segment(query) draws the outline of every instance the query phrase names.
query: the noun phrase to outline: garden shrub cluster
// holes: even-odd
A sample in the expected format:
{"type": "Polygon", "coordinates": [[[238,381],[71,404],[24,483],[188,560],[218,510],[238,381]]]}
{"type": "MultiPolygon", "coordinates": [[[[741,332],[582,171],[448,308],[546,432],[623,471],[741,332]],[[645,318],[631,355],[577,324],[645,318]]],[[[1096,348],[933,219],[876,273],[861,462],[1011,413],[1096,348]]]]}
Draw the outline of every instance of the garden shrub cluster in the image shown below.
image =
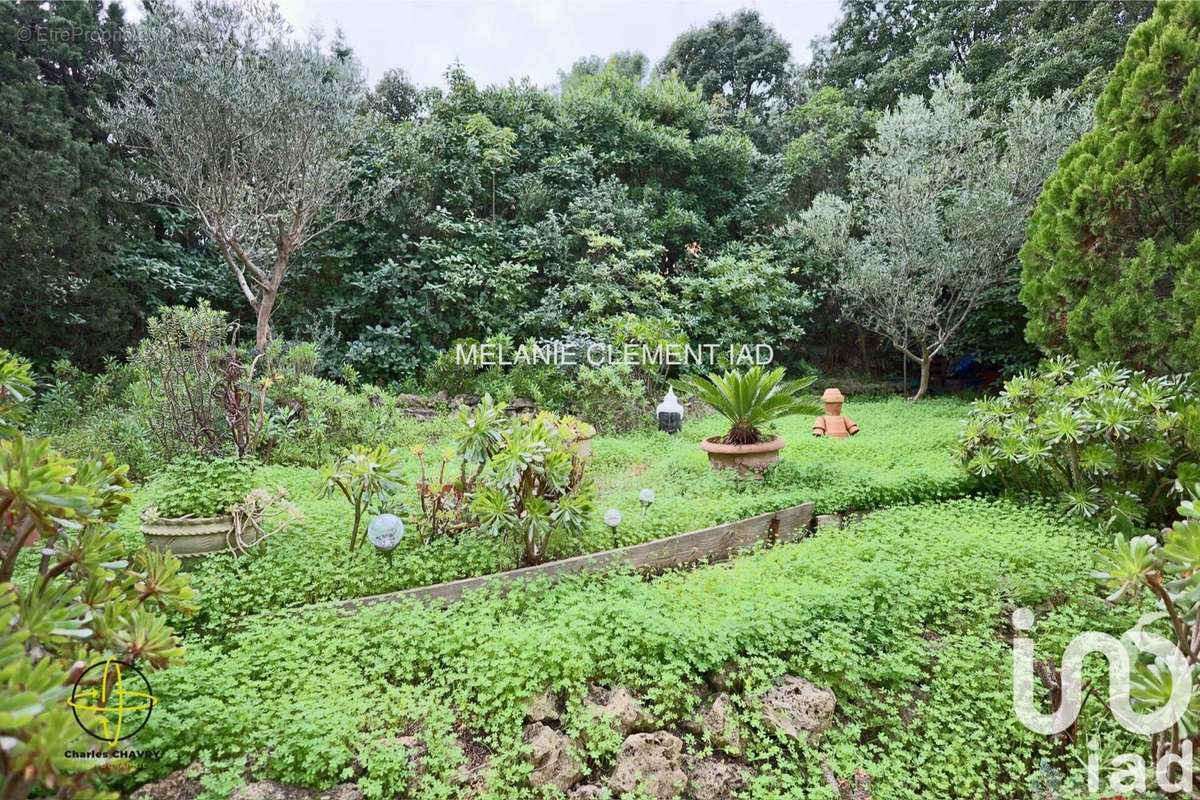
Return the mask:
{"type": "MultiPolygon", "coordinates": [[[[759,482],[713,472],[696,442],[725,431],[725,420],[715,415],[685,422],[684,433],[674,437],[658,432],[595,438],[588,470],[597,487],[596,511],[575,537],[550,539],[548,555],[562,557],[639,543],[813,501],[817,513],[872,509],[898,503],[957,497],[978,490],[978,481],[953,464],[951,456],[965,403],[941,399],[918,404],[896,399],[852,404],[852,411],[864,432],[846,441],[811,437],[809,417],[793,417],[778,421],[774,428],[788,440],[780,462],[759,482]],[[620,510],[624,519],[615,533],[601,522],[601,513],[609,507],[620,510]],[[638,495],[646,487],[657,495],[651,507],[643,508],[638,495]]],[[[418,457],[406,455],[397,511],[407,520],[410,532],[387,560],[371,547],[345,552],[354,513],[341,495],[319,498],[320,474],[307,467],[265,466],[257,472],[256,483],[284,488],[300,517],[248,557],[213,556],[192,567],[193,580],[203,598],[198,613],[177,623],[188,631],[218,633],[236,624],[239,617],[267,610],[388,592],[515,568],[521,559],[519,542],[474,531],[422,540],[418,457]]],[[[140,546],[139,513],[156,498],[162,482],[154,481],[138,493],[118,523],[130,546],[140,546]]]]}
{"type": "Polygon", "coordinates": [[[319,466],[356,443],[406,448],[438,433],[438,422],[422,422],[406,414],[395,394],[372,386],[356,386],[315,376],[319,350],[310,343],[275,340],[261,357],[228,344],[227,317],[203,304],[197,308],[169,307],[152,320],[151,333],[128,364],[111,359],[103,372],[88,375],[64,361],[56,362],[45,390],[39,394],[29,423],[32,430],[52,437],[64,453],[81,458],[112,452],[121,463],[128,463],[133,478],[147,478],[178,459],[247,454],[271,463],[319,466]]]}
{"type": "Polygon", "coordinates": [[[1200,391],[1191,375],[1151,376],[1110,363],[1087,367],[1066,356],[1049,360],[1038,373],[1010,378],[998,396],[974,403],[959,440],[958,458],[972,474],[1002,484],[1006,489],[1055,495],[1065,511],[1095,520],[1107,528],[1129,535],[1145,527],[1161,527],[1174,518],[1180,492],[1200,480],[1200,391]]]}
{"type": "MultiPolygon", "coordinates": [[[[1088,563],[1078,555],[1099,544],[1095,530],[1065,520],[1048,508],[986,498],[888,508],[851,527],[698,571],[670,574],[650,582],[631,575],[576,577],[556,586],[528,585],[503,596],[484,590],[444,611],[410,604],[381,605],[346,614],[332,608],[247,619],[237,633],[191,646],[188,666],[163,673],[156,684],[162,703],[142,743],[168,753],[164,771],[202,757],[207,765],[310,786],[326,786],[357,777],[371,797],[384,797],[413,778],[410,761],[389,746],[389,731],[413,731],[431,752],[411,797],[451,797],[464,740],[476,740],[490,750],[490,797],[531,797],[520,738],[525,701],[546,688],[566,696],[569,727],[589,682],[626,686],[644,697],[654,715],[669,727],[695,708],[697,680],[733,662],[749,696],[786,671],[832,687],[838,698],[838,722],[817,748],[781,743],[756,724],[748,707],[748,760],[760,771],[746,797],[823,796],[818,763],[826,759],[840,775],[862,766],[874,775],[874,798],[1018,796],[1043,759],[1057,770],[1078,772],[1074,751],[1024,729],[1011,712],[1011,655],[997,634],[1013,606],[1038,607],[1038,647],[1056,655],[1081,625],[1096,630],[1123,630],[1132,611],[1107,609],[1092,592],[1088,563]]],[[[613,754],[601,746],[589,755],[590,765],[602,770],[613,754]]]]}

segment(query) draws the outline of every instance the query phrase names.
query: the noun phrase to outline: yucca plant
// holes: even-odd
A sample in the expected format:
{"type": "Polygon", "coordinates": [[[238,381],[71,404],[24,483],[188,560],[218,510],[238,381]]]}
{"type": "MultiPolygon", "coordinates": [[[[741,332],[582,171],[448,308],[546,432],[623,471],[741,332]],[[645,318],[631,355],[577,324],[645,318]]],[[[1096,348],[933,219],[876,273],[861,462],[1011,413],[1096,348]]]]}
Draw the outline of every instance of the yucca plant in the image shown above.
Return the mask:
{"type": "Polygon", "coordinates": [[[812,376],[790,381],[783,380],[786,371],[782,368],[766,371],[760,366],[756,366],[743,373],[737,370],[727,371],[723,376],[713,373],[706,376],[685,376],[680,385],[690,390],[730,422],[730,430],[721,438],[721,443],[737,445],[756,444],[764,439],[761,427],[777,419],[796,414],[821,414],[821,408],[815,399],[797,396],[816,380],[812,376]]]}

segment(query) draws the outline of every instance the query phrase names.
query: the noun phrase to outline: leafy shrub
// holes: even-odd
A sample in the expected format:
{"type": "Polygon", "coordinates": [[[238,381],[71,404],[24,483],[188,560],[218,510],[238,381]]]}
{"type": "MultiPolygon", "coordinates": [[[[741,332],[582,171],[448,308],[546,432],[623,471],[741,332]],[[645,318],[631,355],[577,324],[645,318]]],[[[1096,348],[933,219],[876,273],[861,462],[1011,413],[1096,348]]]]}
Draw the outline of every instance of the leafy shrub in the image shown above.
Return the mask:
{"type": "Polygon", "coordinates": [[[769,344],[782,356],[797,348],[816,304],[813,294],[796,283],[790,275],[790,264],[765,247],[748,247],[734,245],[712,258],[700,257],[697,270],[680,278],[682,316],[693,340],[719,344],[723,352],[733,345],[769,344]]]}
{"type": "Polygon", "coordinates": [[[232,457],[211,459],[186,458],[177,460],[165,468],[154,482],[151,491],[156,500],[156,513],[161,518],[210,517],[226,513],[229,508],[241,502],[255,485],[256,465],[251,460],[232,457]]]}
{"type": "Polygon", "coordinates": [[[1030,222],[1028,240],[1020,254],[1023,267],[1021,298],[1029,309],[1028,338],[1050,350],[1073,353],[1086,361],[1116,360],[1157,373],[1200,369],[1200,193],[1195,189],[1200,176],[1200,107],[1195,80],[1200,66],[1200,8],[1194,3],[1158,3],[1151,18],[1136,28],[1097,103],[1094,128],[1069,149],[1047,181],[1030,222]]]}
{"type": "Polygon", "coordinates": [[[1058,494],[1066,511],[1097,520],[1107,527],[1126,532],[1150,525],[1162,525],[1170,520],[1175,503],[1171,495],[1176,485],[1189,485],[1200,478],[1200,394],[1194,381],[1188,376],[1154,377],[1109,363],[1086,368],[1066,356],[1050,360],[1039,373],[1011,378],[997,397],[974,403],[960,437],[958,458],[973,475],[996,481],[1008,488],[1058,494]]]}
{"type": "Polygon", "coordinates": [[[353,552],[359,545],[358,537],[363,516],[374,504],[385,503],[398,492],[403,481],[403,463],[401,451],[382,445],[371,448],[357,444],[321,472],[323,497],[339,492],[352,507],[354,512],[349,549],[353,552]]]}
{"type": "Polygon", "coordinates": [[[53,437],[57,448],[66,455],[80,459],[93,458],[111,452],[117,461],[128,464],[130,479],[145,480],[151,478],[162,466],[162,457],[143,419],[126,408],[108,407],[84,415],[53,437]]]}
{"type": "Polygon", "coordinates": [[[577,440],[592,436],[595,430],[574,420],[543,413],[530,419],[520,418],[505,419],[503,405],[496,406],[486,394],[475,410],[460,409],[460,428],[454,435],[459,455],[476,473],[469,488],[471,512],[486,532],[515,540],[521,546],[521,565],[537,564],[546,559],[551,537],[569,540],[582,532],[594,504],[595,488],[585,475],[586,460],[578,454],[577,440]]]}
{"type": "Polygon", "coordinates": [[[644,381],[638,379],[632,366],[620,362],[593,367],[581,366],[566,392],[565,406],[575,415],[587,420],[606,434],[619,434],[647,427],[652,423],[655,400],[647,394],[644,381]]]}
{"type": "Polygon", "coordinates": [[[227,425],[216,396],[219,376],[213,357],[215,351],[224,344],[227,324],[224,314],[211,308],[204,300],[195,309],[179,306],[168,307],[149,320],[147,335],[132,354],[132,362],[139,380],[138,391],[139,405],[162,455],[167,459],[190,453],[220,454],[227,444],[227,425]]]}
{"type": "Polygon", "coordinates": [[[33,381],[31,364],[26,360],[15,355],[0,347],[0,435],[11,435],[28,412],[28,401],[33,397],[33,381]]]}
{"type": "MultiPolygon", "coordinates": [[[[494,399],[507,401],[517,397],[527,398],[544,407],[561,408],[564,394],[569,384],[569,375],[557,365],[545,363],[485,363],[491,359],[515,361],[518,348],[510,335],[495,335],[482,342],[469,338],[456,340],[442,352],[424,374],[425,385],[432,391],[441,391],[452,397],[464,394],[479,395],[490,394],[494,399]]],[[[548,345],[531,339],[522,346],[530,353],[540,346],[548,345]]]]}
{"type": "Polygon", "coordinates": [[[815,400],[801,398],[796,396],[815,381],[815,377],[809,376],[791,382],[783,381],[785,370],[780,368],[766,372],[758,365],[743,373],[736,370],[727,372],[723,375],[711,374],[706,377],[686,376],[682,382],[730,423],[730,428],[721,439],[723,443],[738,445],[753,444],[763,440],[762,427],[780,418],[797,414],[817,414],[821,410],[815,400]]]}
{"type": "MultiPolygon", "coordinates": [[[[73,759],[62,756],[71,750],[113,749],[87,735],[75,720],[82,719],[93,730],[101,730],[100,719],[86,708],[72,709],[67,702],[73,684],[95,692],[113,678],[109,667],[90,671],[91,666],[112,658],[147,669],[163,668],[182,654],[177,638],[165,622],[166,613],[189,613],[193,594],[174,556],[143,550],[131,558],[111,524],[130,497],[126,469],[109,458],[87,461],[68,459],[52,448],[49,442],[10,429],[0,440],[0,614],[0,696],[4,697],[0,724],[4,754],[0,769],[6,796],[19,800],[28,796],[94,797],[102,759],[73,759]]],[[[8,365],[6,386],[24,386],[20,371],[8,365]]],[[[24,403],[29,397],[9,392],[0,403],[24,403]]],[[[15,418],[10,404],[1,420],[15,418]]],[[[0,365],[7,363],[9,354],[0,352],[0,365]]]]}
{"type": "Polygon", "coordinates": [[[422,421],[404,415],[393,395],[376,387],[364,386],[356,390],[332,381],[305,375],[299,375],[272,385],[268,390],[269,399],[280,409],[288,409],[279,422],[287,428],[279,437],[270,454],[272,463],[303,465],[316,467],[325,464],[333,454],[340,453],[359,443],[372,447],[382,443],[394,447],[406,447],[422,442],[444,430],[444,422],[422,421]]]}

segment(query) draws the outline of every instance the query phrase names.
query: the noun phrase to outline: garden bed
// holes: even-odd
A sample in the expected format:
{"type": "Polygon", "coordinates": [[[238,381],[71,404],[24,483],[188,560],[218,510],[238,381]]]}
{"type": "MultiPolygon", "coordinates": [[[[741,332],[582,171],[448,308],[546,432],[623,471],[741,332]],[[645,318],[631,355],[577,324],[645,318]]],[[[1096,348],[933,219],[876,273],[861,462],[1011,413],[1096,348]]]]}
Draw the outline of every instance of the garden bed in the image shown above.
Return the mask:
{"type": "MultiPolygon", "coordinates": [[[[711,471],[697,442],[720,431],[723,422],[717,417],[687,421],[683,434],[640,433],[595,439],[590,471],[599,488],[598,511],[616,507],[624,516],[615,543],[626,547],[813,501],[815,513],[876,508],[900,502],[956,497],[973,491],[978,484],[953,464],[950,453],[966,404],[943,399],[916,404],[897,399],[847,404],[864,432],[849,440],[814,439],[809,433],[810,419],[792,418],[779,423],[779,432],[791,442],[782,462],[761,481],[746,481],[711,471]],[[640,489],[649,487],[656,492],[655,504],[644,510],[638,499],[640,489]]],[[[348,554],[350,510],[342,499],[318,497],[318,472],[310,468],[272,466],[260,471],[259,484],[285,487],[303,518],[269,540],[261,552],[246,558],[211,556],[193,568],[193,581],[201,596],[199,613],[177,622],[183,631],[219,634],[242,616],[262,611],[370,596],[505,571],[517,566],[517,551],[507,543],[488,536],[468,534],[421,544],[408,539],[394,552],[390,563],[368,546],[348,554]]],[[[552,543],[551,557],[565,558],[612,549],[615,539],[598,514],[578,541],[552,543]]],[[[130,547],[142,547],[137,514],[152,500],[153,486],[140,490],[119,523],[130,547]]],[[[433,424],[430,435],[440,435],[445,426],[433,424]]]]}
{"type": "Polygon", "coordinates": [[[744,550],[757,546],[789,542],[806,535],[813,518],[811,502],[751,518],[627,547],[608,550],[500,573],[340,602],[340,606],[348,610],[382,603],[418,600],[448,603],[461,599],[465,593],[491,586],[502,587],[529,580],[556,582],[568,576],[625,567],[638,572],[656,572],[687,565],[723,561],[744,550]]]}
{"type": "Polygon", "coordinates": [[[523,737],[529,698],[550,688],[565,701],[561,720],[549,723],[581,745],[581,781],[601,781],[611,772],[622,737],[587,720],[584,702],[591,687],[628,687],[650,714],[648,725],[680,736],[688,753],[707,752],[686,722],[713,681],[727,686],[745,745],[744,765],[756,775],[753,797],[808,796],[824,791],[820,763],[841,777],[867,770],[877,798],[1024,796],[1026,776],[1041,763],[1075,770],[1072,753],[1021,726],[1011,713],[1011,652],[997,634],[1013,605],[1038,607],[1038,645],[1056,653],[1078,629],[1123,631],[1137,611],[1108,609],[1095,592],[1084,553],[1103,538],[1051,510],[995,500],[969,499],[885,509],[856,524],[716,566],[646,580],[629,574],[572,576],[556,586],[520,584],[507,593],[476,591],[446,610],[401,601],[348,612],[331,607],[251,620],[229,638],[191,644],[187,664],[154,675],[159,705],[138,746],[163,750],[160,774],[201,760],[217,796],[225,797],[246,775],[315,788],[354,780],[369,798],[478,796],[535,797],[523,737]],[[831,688],[838,700],[833,726],[809,748],[765,728],[754,701],[785,672],[831,688]]]}

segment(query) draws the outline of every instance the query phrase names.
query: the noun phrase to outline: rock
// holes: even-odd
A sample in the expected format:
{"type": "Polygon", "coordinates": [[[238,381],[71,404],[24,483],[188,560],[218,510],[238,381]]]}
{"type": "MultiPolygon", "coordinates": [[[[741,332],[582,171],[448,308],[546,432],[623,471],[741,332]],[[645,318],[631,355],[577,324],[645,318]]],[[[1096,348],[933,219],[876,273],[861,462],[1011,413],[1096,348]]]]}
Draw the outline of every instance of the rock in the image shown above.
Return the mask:
{"type": "Polygon", "coordinates": [[[471,409],[476,406],[481,402],[481,398],[477,395],[469,394],[462,394],[454,396],[450,400],[450,406],[452,410],[462,406],[466,406],[471,409]]]}
{"type": "Polygon", "coordinates": [[[518,414],[529,413],[531,414],[536,412],[536,404],[532,400],[525,398],[514,398],[507,403],[507,410],[509,414],[518,414]]]}
{"type": "Polygon", "coordinates": [[[428,400],[424,396],[406,393],[395,394],[396,402],[397,407],[418,406],[423,406],[427,404],[428,400]]]}
{"type": "Polygon", "coordinates": [[[593,784],[585,784],[577,787],[568,793],[568,800],[608,800],[612,796],[609,790],[593,784]]]}
{"type": "Polygon", "coordinates": [[[230,794],[230,800],[311,800],[318,794],[312,790],[297,786],[270,781],[260,781],[247,784],[237,788],[230,794]]]}
{"type": "Polygon", "coordinates": [[[763,718],[768,728],[778,735],[799,739],[804,738],[811,742],[831,726],[837,699],[831,690],[817,686],[804,679],[792,676],[783,676],[761,699],[763,718]]]}
{"type": "MultiPolygon", "coordinates": [[[[325,791],[271,781],[256,781],[236,788],[230,795],[230,800],[363,800],[363,792],[354,783],[346,783],[325,791]]],[[[141,787],[130,796],[132,800],[194,800],[202,791],[200,776],[203,772],[202,764],[196,762],[184,770],[180,770],[159,781],[141,787]]]]}
{"type": "Polygon", "coordinates": [[[815,525],[817,528],[826,527],[841,527],[842,523],[842,519],[840,515],[836,514],[826,514],[824,515],[817,515],[815,521],[815,525]]]}
{"type": "Polygon", "coordinates": [[[583,704],[597,717],[606,718],[622,736],[627,736],[631,733],[648,731],[653,727],[654,721],[641,702],[624,687],[617,687],[609,691],[597,686],[592,686],[583,704]]]}
{"type": "Polygon", "coordinates": [[[420,737],[409,735],[395,738],[396,743],[404,747],[408,753],[412,765],[411,778],[409,784],[410,788],[415,788],[418,782],[426,773],[426,758],[428,751],[427,745],[420,737]]]}
{"type": "Polygon", "coordinates": [[[464,760],[456,769],[455,780],[461,789],[456,797],[479,797],[486,793],[490,768],[490,750],[470,736],[460,732],[457,741],[464,760]]]}
{"type": "Polygon", "coordinates": [[[531,747],[534,770],[530,777],[530,781],[535,787],[551,785],[564,792],[573,786],[583,775],[582,765],[573,753],[570,738],[539,722],[535,722],[526,727],[524,733],[524,741],[531,747]]]}
{"type": "Polygon", "coordinates": [[[561,712],[558,697],[554,692],[548,690],[531,697],[527,702],[526,709],[526,718],[531,721],[538,722],[544,722],[548,720],[559,720],[561,712]]]}
{"type": "Polygon", "coordinates": [[[643,794],[655,800],[673,800],[681,795],[687,784],[687,776],[681,768],[682,740],[667,731],[634,734],[625,740],[618,755],[614,771],[608,780],[608,786],[617,793],[628,793],[640,788],[643,794]]]}
{"type": "Polygon", "coordinates": [[[396,394],[395,406],[408,415],[423,420],[430,419],[437,416],[439,401],[438,396],[430,397],[413,394],[396,394]]]}
{"type": "Polygon", "coordinates": [[[199,778],[203,772],[203,765],[198,761],[185,768],[176,771],[160,780],[143,785],[131,794],[131,800],[194,800],[201,792],[203,788],[199,778]]]}
{"type": "Polygon", "coordinates": [[[346,783],[335,787],[329,791],[318,794],[318,800],[364,800],[363,792],[355,785],[351,783],[346,783]]]}
{"type": "Polygon", "coordinates": [[[706,706],[702,707],[697,727],[698,733],[702,735],[717,748],[731,755],[742,755],[742,743],[738,725],[733,716],[732,702],[728,694],[720,693],[706,706]]]}
{"type": "Polygon", "coordinates": [[[748,768],[730,761],[718,758],[691,759],[686,763],[688,796],[694,800],[729,800],[748,785],[750,774],[748,768]]]}

